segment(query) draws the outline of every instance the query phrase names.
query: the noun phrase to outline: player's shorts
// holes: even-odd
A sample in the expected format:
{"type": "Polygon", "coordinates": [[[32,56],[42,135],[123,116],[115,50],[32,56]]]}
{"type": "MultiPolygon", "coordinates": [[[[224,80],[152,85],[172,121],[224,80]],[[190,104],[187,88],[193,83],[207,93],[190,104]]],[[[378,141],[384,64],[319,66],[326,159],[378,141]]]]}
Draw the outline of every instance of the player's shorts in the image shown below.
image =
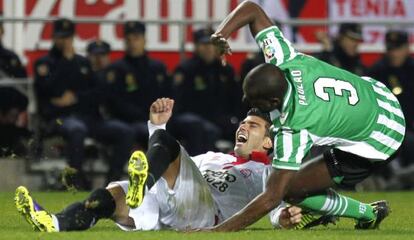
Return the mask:
{"type": "Polygon", "coordinates": [[[387,164],[387,163],[394,158],[390,156],[389,160],[383,161],[373,161],[369,159],[347,152],[334,148],[327,150],[324,154],[324,159],[327,165],[331,177],[338,187],[346,189],[353,189],[357,183],[362,181],[373,173],[373,172],[387,164]]]}
{"type": "MultiPolygon", "coordinates": [[[[134,219],[135,225],[135,229],[131,229],[124,226],[120,226],[122,230],[148,230],[169,229],[175,229],[180,230],[202,228],[214,226],[217,222],[218,211],[207,183],[202,176],[199,170],[184,148],[181,148],[180,157],[180,171],[173,189],[169,188],[167,182],[162,178],[146,193],[142,205],[135,209],[130,209],[129,216],[134,219]]],[[[112,182],[108,187],[112,184],[116,184],[122,187],[125,193],[127,193],[128,185],[128,181],[112,182]]]]}

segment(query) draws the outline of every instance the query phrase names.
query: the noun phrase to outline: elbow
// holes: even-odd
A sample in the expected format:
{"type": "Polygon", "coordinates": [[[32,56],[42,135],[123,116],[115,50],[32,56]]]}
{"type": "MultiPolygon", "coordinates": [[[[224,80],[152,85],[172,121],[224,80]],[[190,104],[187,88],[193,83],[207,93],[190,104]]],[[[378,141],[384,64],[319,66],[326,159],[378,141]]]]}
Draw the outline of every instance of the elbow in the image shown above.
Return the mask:
{"type": "Polygon", "coordinates": [[[247,0],[245,1],[240,4],[241,7],[248,8],[253,12],[261,11],[261,7],[256,3],[249,0],[247,0]]]}

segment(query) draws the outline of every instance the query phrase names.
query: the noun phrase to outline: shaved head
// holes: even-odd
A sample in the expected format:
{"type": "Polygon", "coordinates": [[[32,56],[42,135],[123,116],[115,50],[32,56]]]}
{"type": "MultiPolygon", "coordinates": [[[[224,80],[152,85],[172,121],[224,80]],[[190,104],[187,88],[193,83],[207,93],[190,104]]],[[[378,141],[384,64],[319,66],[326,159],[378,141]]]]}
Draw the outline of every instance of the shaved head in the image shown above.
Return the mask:
{"type": "Polygon", "coordinates": [[[247,100],[253,107],[257,107],[263,111],[270,111],[280,107],[282,101],[285,94],[287,90],[288,84],[285,78],[284,74],[281,69],[276,66],[272,64],[265,63],[259,65],[251,70],[247,75],[244,80],[243,84],[244,100],[247,100]]]}

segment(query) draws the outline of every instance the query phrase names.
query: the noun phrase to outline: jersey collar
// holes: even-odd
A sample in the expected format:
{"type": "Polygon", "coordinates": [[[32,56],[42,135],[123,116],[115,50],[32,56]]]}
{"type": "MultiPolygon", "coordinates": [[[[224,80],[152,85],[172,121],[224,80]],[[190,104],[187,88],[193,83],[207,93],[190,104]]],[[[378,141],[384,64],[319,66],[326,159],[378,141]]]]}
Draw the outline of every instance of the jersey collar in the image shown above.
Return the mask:
{"type": "Polygon", "coordinates": [[[238,156],[236,156],[234,152],[230,154],[237,158],[236,162],[232,163],[235,165],[247,163],[248,161],[252,161],[262,163],[266,165],[270,164],[270,159],[266,153],[261,152],[257,151],[254,151],[250,154],[249,159],[246,159],[242,157],[238,156]]]}

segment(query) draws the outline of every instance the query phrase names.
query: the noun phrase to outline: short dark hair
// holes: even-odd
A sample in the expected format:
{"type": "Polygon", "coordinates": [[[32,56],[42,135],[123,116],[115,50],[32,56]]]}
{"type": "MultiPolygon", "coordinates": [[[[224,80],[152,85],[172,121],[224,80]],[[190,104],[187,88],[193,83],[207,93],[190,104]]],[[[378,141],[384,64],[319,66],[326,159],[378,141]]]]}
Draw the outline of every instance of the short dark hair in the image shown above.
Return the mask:
{"type": "MultiPolygon", "coordinates": [[[[270,116],[270,114],[266,112],[264,112],[257,108],[252,108],[247,112],[246,116],[254,116],[258,117],[262,119],[266,122],[265,128],[266,128],[265,136],[270,138],[272,141],[273,142],[272,126],[272,122],[270,116]]],[[[273,152],[273,148],[271,148],[267,150],[267,154],[271,154],[273,152]]]]}
{"type": "Polygon", "coordinates": [[[266,129],[267,127],[266,136],[271,137],[271,131],[270,126],[271,128],[272,122],[270,116],[270,114],[266,112],[264,112],[257,108],[252,108],[247,112],[246,116],[254,116],[258,117],[262,119],[266,122],[266,127],[265,125],[266,129]]]}
{"type": "Polygon", "coordinates": [[[262,63],[257,66],[250,71],[246,76],[243,82],[243,88],[244,96],[245,100],[250,101],[249,97],[250,98],[262,98],[260,99],[276,98],[283,99],[287,91],[288,87],[288,83],[286,79],[283,71],[278,67],[273,64],[267,63],[262,63]]]}

